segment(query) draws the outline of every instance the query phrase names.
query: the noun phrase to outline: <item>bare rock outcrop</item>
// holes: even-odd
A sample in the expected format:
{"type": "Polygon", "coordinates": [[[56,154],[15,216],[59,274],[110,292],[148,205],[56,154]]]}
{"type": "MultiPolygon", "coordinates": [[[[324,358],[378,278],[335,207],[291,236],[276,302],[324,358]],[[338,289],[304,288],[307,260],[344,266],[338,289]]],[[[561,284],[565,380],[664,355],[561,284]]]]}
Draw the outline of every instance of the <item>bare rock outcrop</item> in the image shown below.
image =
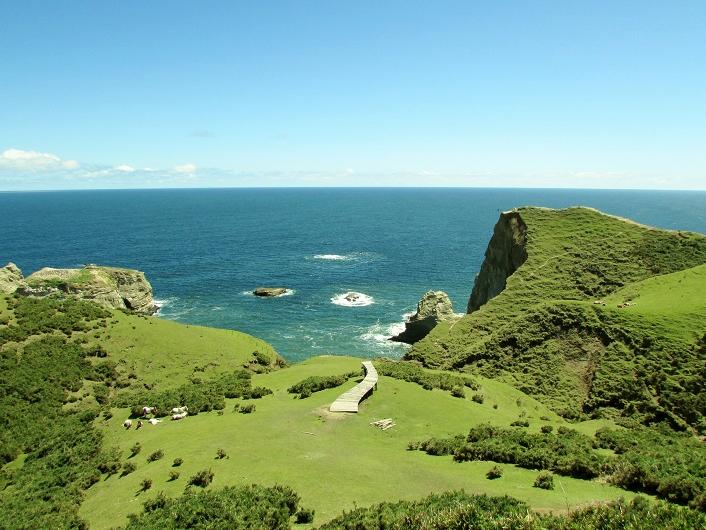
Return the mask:
{"type": "Polygon", "coordinates": [[[502,292],[506,285],[507,278],[515,272],[527,259],[526,242],[527,227],[518,211],[514,210],[502,213],[494,228],[494,232],[485,253],[485,258],[480,271],[475,280],[474,286],[468,303],[467,312],[471,313],[502,292]]]}
{"type": "Polygon", "coordinates": [[[137,270],[93,265],[88,265],[79,269],[68,269],[44,268],[28,276],[26,280],[27,286],[20,290],[20,294],[32,296],[44,296],[57,292],[61,292],[73,295],[79,298],[91,301],[108,308],[123,309],[142,314],[154,314],[158,308],[154,303],[151,286],[143,272],[137,270]]]}
{"type": "Polygon", "coordinates": [[[21,271],[14,263],[10,262],[5,266],[0,269],[0,293],[7,294],[12,294],[19,288],[25,285],[23,276],[21,271]]]}
{"type": "Polygon", "coordinates": [[[405,323],[405,330],[401,333],[391,338],[390,340],[412,344],[424,338],[440,321],[447,320],[451,320],[456,318],[450,298],[444,291],[430,291],[425,293],[418,303],[416,313],[409,318],[405,323]]]}

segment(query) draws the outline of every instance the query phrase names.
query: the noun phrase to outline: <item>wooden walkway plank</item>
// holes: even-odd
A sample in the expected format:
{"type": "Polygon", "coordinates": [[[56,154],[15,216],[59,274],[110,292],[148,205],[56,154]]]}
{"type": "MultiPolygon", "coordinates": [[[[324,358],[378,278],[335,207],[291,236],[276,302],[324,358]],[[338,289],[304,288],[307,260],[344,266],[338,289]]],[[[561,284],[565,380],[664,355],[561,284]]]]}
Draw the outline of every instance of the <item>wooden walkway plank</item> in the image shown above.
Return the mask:
{"type": "Polygon", "coordinates": [[[357,413],[360,401],[370,392],[376,387],[378,380],[378,374],[372,362],[364,360],[363,364],[366,374],[363,380],[353,388],[343,393],[330,405],[329,410],[332,412],[353,412],[357,413]]]}

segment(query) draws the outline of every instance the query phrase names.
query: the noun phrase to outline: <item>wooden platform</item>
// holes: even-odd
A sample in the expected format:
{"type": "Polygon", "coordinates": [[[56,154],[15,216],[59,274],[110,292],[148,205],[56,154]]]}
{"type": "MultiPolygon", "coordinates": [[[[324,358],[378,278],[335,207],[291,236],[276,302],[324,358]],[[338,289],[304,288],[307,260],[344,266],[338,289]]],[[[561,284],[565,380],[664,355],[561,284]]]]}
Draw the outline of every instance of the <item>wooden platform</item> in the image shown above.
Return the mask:
{"type": "Polygon", "coordinates": [[[363,380],[354,387],[341,395],[330,405],[329,410],[332,412],[352,412],[357,413],[360,401],[377,386],[378,378],[378,374],[371,361],[366,361],[361,364],[363,364],[366,374],[363,380]]]}

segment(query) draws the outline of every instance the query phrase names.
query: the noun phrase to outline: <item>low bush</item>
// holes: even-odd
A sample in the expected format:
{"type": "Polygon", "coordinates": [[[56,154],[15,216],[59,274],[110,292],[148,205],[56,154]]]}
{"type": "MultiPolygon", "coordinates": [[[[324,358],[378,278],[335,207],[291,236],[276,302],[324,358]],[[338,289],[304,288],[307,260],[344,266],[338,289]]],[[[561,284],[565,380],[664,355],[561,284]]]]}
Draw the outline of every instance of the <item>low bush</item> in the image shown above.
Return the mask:
{"type": "Polygon", "coordinates": [[[242,414],[249,414],[255,411],[256,409],[256,405],[251,403],[249,404],[241,405],[238,411],[242,414]]]}
{"type": "Polygon", "coordinates": [[[122,469],[121,476],[125,476],[135,471],[137,467],[135,463],[133,462],[126,462],[122,465],[122,469]]]}
{"type": "Polygon", "coordinates": [[[169,474],[169,481],[174,481],[178,479],[180,475],[181,474],[177,471],[172,470],[169,474]]]}
{"type": "Polygon", "coordinates": [[[296,512],[295,517],[295,522],[298,524],[309,524],[313,522],[315,513],[314,509],[307,509],[302,507],[296,512]]]}
{"type": "Polygon", "coordinates": [[[426,370],[416,363],[408,361],[391,361],[383,359],[379,359],[374,362],[379,375],[391,377],[415,383],[428,390],[436,388],[451,392],[456,387],[467,387],[473,390],[479,390],[478,384],[471,377],[436,371],[432,371],[426,370]]]}
{"type": "Polygon", "coordinates": [[[164,454],[163,450],[159,449],[160,450],[155,451],[148,456],[147,461],[148,463],[153,462],[159,460],[163,458],[164,454]]]}
{"type": "Polygon", "coordinates": [[[534,482],[533,487],[549,490],[554,490],[554,478],[552,474],[547,472],[540,472],[536,478],[534,482]]]}
{"type": "Polygon", "coordinates": [[[351,378],[359,376],[361,372],[349,372],[344,374],[329,376],[310,376],[289,387],[287,391],[293,394],[298,394],[299,399],[304,399],[316,392],[330,388],[335,388],[345,383],[351,378]]]}
{"type": "Polygon", "coordinates": [[[175,458],[173,461],[172,466],[174,467],[178,467],[182,465],[183,461],[183,459],[181,458],[175,458]]]}
{"type": "MultiPolygon", "coordinates": [[[[471,400],[479,404],[483,404],[484,402],[484,395],[480,393],[474,393],[471,400]]],[[[495,404],[493,408],[497,408],[497,404],[495,404]]]]}
{"type": "Polygon", "coordinates": [[[168,498],[162,494],[145,502],[143,512],[138,515],[130,515],[126,530],[161,530],[165,528],[208,528],[248,530],[289,530],[291,518],[297,511],[299,496],[290,488],[283,486],[266,487],[255,485],[243,487],[228,487],[215,491],[189,491],[177,498],[168,498]]]}
{"type": "Polygon", "coordinates": [[[465,398],[465,394],[464,387],[460,386],[454,386],[451,390],[451,395],[454,397],[461,398],[465,398]]]}
{"type": "Polygon", "coordinates": [[[496,466],[494,466],[486,473],[486,477],[491,480],[496,479],[502,477],[503,473],[502,469],[496,466]]]}
{"type": "Polygon", "coordinates": [[[553,426],[549,425],[543,425],[540,430],[541,430],[542,433],[547,434],[551,433],[553,430],[553,426]]]}
{"type": "Polygon", "coordinates": [[[145,491],[149,490],[152,486],[153,481],[149,478],[145,478],[140,482],[141,491],[145,491]]]}
{"type": "Polygon", "coordinates": [[[205,487],[209,485],[212,481],[214,477],[214,472],[210,469],[205,469],[198,472],[192,476],[189,480],[189,484],[201,487],[205,487]]]}

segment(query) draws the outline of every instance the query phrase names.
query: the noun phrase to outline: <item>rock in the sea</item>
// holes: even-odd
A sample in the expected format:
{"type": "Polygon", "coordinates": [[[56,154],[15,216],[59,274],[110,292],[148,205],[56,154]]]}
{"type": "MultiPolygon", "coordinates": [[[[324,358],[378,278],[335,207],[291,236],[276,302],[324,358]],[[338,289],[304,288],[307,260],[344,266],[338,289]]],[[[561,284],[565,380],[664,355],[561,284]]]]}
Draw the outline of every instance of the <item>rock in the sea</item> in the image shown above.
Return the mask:
{"type": "Polygon", "coordinates": [[[505,289],[507,278],[515,272],[527,259],[526,242],[527,227],[517,210],[512,210],[501,214],[499,219],[494,228],[494,232],[486,250],[485,258],[480,271],[476,278],[468,304],[467,312],[472,313],[505,289]]]}
{"type": "Polygon", "coordinates": [[[20,287],[24,286],[24,279],[21,271],[14,263],[10,262],[4,267],[0,269],[0,293],[8,294],[12,294],[20,287]]]}
{"type": "Polygon", "coordinates": [[[79,298],[91,301],[108,308],[123,309],[142,314],[154,314],[158,308],[153,302],[152,289],[143,272],[137,270],[93,265],[88,265],[80,269],[66,269],[44,268],[28,276],[26,280],[27,287],[21,290],[21,294],[32,296],[45,296],[57,291],[73,295],[79,298]]]}
{"type": "Polygon", "coordinates": [[[416,313],[409,318],[405,323],[405,330],[401,333],[391,338],[394,341],[412,344],[422,339],[441,321],[448,320],[452,320],[456,318],[450,298],[444,291],[428,291],[418,303],[416,313]]]}
{"type": "Polygon", "coordinates": [[[280,296],[287,293],[288,289],[283,287],[257,287],[253,292],[254,296],[265,297],[273,297],[280,296]]]}

